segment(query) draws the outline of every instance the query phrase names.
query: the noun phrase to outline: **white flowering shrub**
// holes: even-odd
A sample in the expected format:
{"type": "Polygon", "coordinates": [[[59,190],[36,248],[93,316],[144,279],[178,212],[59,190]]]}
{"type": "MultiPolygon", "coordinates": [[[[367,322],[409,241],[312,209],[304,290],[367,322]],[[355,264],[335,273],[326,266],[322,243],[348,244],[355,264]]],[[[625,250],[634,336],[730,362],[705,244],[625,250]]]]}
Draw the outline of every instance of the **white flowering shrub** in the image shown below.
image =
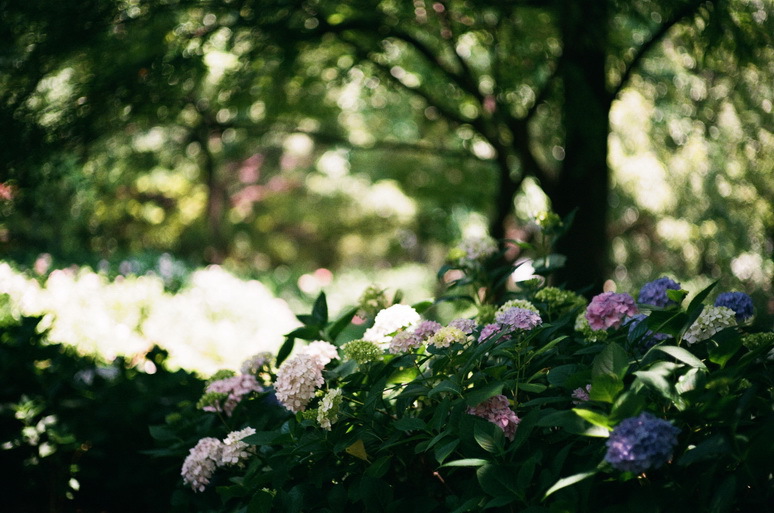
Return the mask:
{"type": "MultiPolygon", "coordinates": [[[[503,253],[492,244],[479,241],[451,255],[455,259],[439,276],[456,271],[447,295],[414,305],[389,304],[378,289],[363,294],[364,303],[330,319],[325,294],[319,296],[310,314],[298,316],[304,325],[290,332],[273,365],[254,372],[262,388],[241,396],[231,415],[194,438],[180,437],[180,418],[163,427],[166,440],[175,438],[167,454],[178,454],[182,484],[191,496],[220,495],[220,511],[388,512],[509,511],[541,512],[662,511],[766,511],[774,499],[772,427],[774,423],[773,333],[750,333],[751,304],[743,296],[717,296],[721,306],[707,304],[714,284],[685,301],[688,293],[671,279],[660,279],[644,285],[637,302],[629,293],[599,293],[588,303],[580,295],[532,281],[516,292],[503,289],[501,281],[514,267],[501,265],[503,253]],[[240,438],[239,467],[223,465],[218,441],[249,428],[256,433],[240,438]],[[469,318],[443,319],[437,306],[448,301],[461,301],[473,309],[469,318]]],[[[188,423],[200,423],[218,412],[200,410],[188,423]]]]}

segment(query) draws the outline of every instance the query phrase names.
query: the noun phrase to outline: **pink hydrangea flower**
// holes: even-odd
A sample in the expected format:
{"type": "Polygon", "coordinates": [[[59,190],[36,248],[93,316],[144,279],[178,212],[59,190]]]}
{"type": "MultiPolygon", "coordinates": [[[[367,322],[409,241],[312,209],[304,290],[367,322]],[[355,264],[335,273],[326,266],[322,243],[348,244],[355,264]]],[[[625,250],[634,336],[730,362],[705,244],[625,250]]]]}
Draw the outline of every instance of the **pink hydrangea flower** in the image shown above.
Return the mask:
{"type": "Polygon", "coordinates": [[[255,376],[251,374],[243,374],[215,381],[207,385],[206,393],[217,393],[226,395],[226,399],[222,403],[217,403],[214,405],[203,406],[203,410],[213,412],[224,412],[227,416],[231,416],[233,411],[244,396],[252,392],[260,392],[264,390],[259,384],[255,376]]]}
{"type": "Polygon", "coordinates": [[[316,389],[324,384],[322,372],[324,365],[320,365],[320,361],[314,355],[301,353],[285,361],[278,370],[276,380],[274,385],[276,396],[279,402],[289,410],[295,413],[304,411],[310,400],[314,397],[316,389]]]}
{"type": "Polygon", "coordinates": [[[208,484],[214,472],[221,463],[221,456],[223,444],[220,440],[210,437],[200,439],[196,446],[191,449],[182,466],[181,473],[185,484],[189,484],[194,491],[203,491],[208,484]]]}
{"type": "Polygon", "coordinates": [[[619,328],[626,318],[636,315],[638,311],[634,300],[629,294],[623,293],[605,292],[592,298],[591,302],[587,308],[586,315],[590,327],[594,330],[605,330],[609,328],[619,328]]]}
{"type": "Polygon", "coordinates": [[[511,408],[507,398],[503,395],[496,395],[473,407],[468,408],[467,413],[481,417],[493,423],[502,429],[506,437],[511,441],[514,439],[516,430],[520,422],[520,420],[511,408]]]}

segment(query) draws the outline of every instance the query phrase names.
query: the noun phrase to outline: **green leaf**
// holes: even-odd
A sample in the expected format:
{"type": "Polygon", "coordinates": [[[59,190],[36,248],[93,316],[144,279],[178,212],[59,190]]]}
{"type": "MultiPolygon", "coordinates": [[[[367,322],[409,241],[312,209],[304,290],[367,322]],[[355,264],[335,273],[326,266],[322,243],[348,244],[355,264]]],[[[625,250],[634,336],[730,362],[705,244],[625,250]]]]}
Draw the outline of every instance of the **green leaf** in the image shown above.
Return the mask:
{"type": "Polygon", "coordinates": [[[667,379],[663,372],[656,370],[650,370],[646,371],[638,371],[634,373],[636,377],[650,388],[660,393],[665,398],[671,401],[680,407],[682,407],[683,402],[678,393],[674,385],[667,379]]]}
{"type": "Polygon", "coordinates": [[[728,454],[731,450],[729,443],[722,435],[717,434],[693,447],[688,449],[676,462],[679,466],[686,466],[700,461],[715,460],[721,455],[728,454]]]}
{"type": "Polygon", "coordinates": [[[412,307],[417,313],[422,314],[434,305],[434,301],[430,300],[426,300],[413,304],[412,307]]]}
{"type": "Polygon", "coordinates": [[[666,294],[669,299],[680,305],[688,294],[688,291],[682,289],[678,290],[671,289],[667,289],[666,294]]]}
{"type": "Polygon", "coordinates": [[[151,435],[155,440],[164,441],[169,441],[174,440],[178,438],[177,434],[169,427],[165,425],[157,425],[153,426],[149,426],[149,431],[151,435]]]}
{"type": "Polygon", "coordinates": [[[273,497],[271,493],[263,490],[258,490],[253,496],[247,506],[247,513],[269,513],[272,508],[273,497]]]}
{"type": "Polygon", "coordinates": [[[436,395],[444,392],[448,392],[457,395],[459,395],[461,392],[459,385],[454,381],[457,381],[453,378],[451,379],[446,379],[442,381],[437,385],[432,388],[428,394],[428,397],[432,397],[436,395]]]}
{"type": "Polygon", "coordinates": [[[420,430],[426,428],[426,423],[422,419],[414,417],[402,417],[394,422],[393,425],[397,430],[402,431],[420,430]]]}
{"type": "Polygon", "coordinates": [[[586,479],[593,476],[599,471],[595,470],[592,471],[584,472],[563,478],[558,481],[552,486],[547,490],[543,497],[543,501],[552,494],[561,489],[570,486],[586,479]]]}
{"type": "Polygon", "coordinates": [[[295,341],[294,337],[290,336],[282,345],[279,350],[277,354],[275,366],[279,367],[290,354],[293,349],[295,341]]]}
{"type": "Polygon", "coordinates": [[[321,326],[327,324],[328,320],[328,310],[326,298],[325,293],[321,292],[315,302],[313,307],[312,314],[311,314],[315,324],[321,326]]]}
{"type": "Polygon", "coordinates": [[[686,364],[692,367],[699,368],[706,370],[706,366],[702,361],[687,350],[683,348],[675,346],[656,346],[651,350],[656,351],[661,351],[686,364]]]}
{"type": "Polygon", "coordinates": [[[347,311],[334,323],[327,329],[328,336],[331,341],[335,341],[339,335],[351,322],[353,318],[357,312],[357,308],[352,308],[347,311]]]}
{"type": "Polygon", "coordinates": [[[714,335],[708,343],[709,360],[723,367],[742,346],[740,338],[733,327],[722,331],[714,335]]]}
{"type": "Polygon", "coordinates": [[[437,462],[440,464],[455,450],[457,446],[460,442],[459,437],[441,445],[436,446],[434,453],[437,462]]]}
{"type": "Polygon", "coordinates": [[[390,467],[392,456],[390,455],[386,455],[379,458],[372,463],[365,471],[365,475],[375,478],[379,478],[385,475],[390,467]]]}
{"type": "Polygon", "coordinates": [[[573,408],[572,412],[574,412],[580,417],[592,424],[596,426],[604,428],[611,431],[613,426],[612,425],[609,418],[606,416],[597,412],[583,408],[573,408]]]}
{"type": "Polygon", "coordinates": [[[535,393],[540,393],[546,390],[548,386],[544,385],[535,383],[518,383],[517,388],[526,392],[535,393]]]}
{"type": "Polygon", "coordinates": [[[623,390],[624,386],[622,381],[616,376],[604,374],[592,379],[592,386],[589,394],[590,400],[611,403],[615,400],[617,395],[623,390]]]}
{"type": "Polygon", "coordinates": [[[567,432],[584,436],[605,438],[609,436],[609,431],[608,429],[593,425],[580,417],[570,410],[565,410],[561,411],[556,411],[545,416],[536,423],[540,426],[552,426],[561,427],[567,432]]]}
{"type": "Polygon", "coordinates": [[[578,372],[581,367],[576,364],[564,364],[550,369],[547,375],[547,380],[551,385],[559,387],[566,387],[565,384],[570,377],[578,372]]]}
{"type": "Polygon", "coordinates": [[[474,437],[479,446],[486,451],[492,453],[497,453],[501,451],[503,442],[503,433],[501,429],[493,424],[488,422],[477,422],[474,427],[474,437]]]}
{"type": "Polygon", "coordinates": [[[603,375],[608,375],[623,379],[629,366],[629,358],[627,353],[622,347],[615,343],[610,343],[595,357],[592,366],[592,377],[603,375]]]}
{"type": "Polygon", "coordinates": [[[248,444],[257,446],[262,445],[269,445],[271,444],[280,437],[285,436],[281,433],[276,431],[260,431],[246,437],[242,438],[242,441],[248,444]]]}
{"type": "Polygon", "coordinates": [[[504,382],[500,381],[489,383],[479,387],[474,388],[471,392],[466,395],[466,402],[468,406],[476,406],[482,402],[496,395],[501,394],[504,382]]]}
{"type": "Polygon", "coordinates": [[[489,461],[485,459],[475,458],[467,458],[463,459],[455,460],[444,464],[440,467],[479,467],[485,465],[489,463],[489,461]]]}
{"type": "Polygon", "coordinates": [[[407,367],[403,368],[399,368],[389,376],[387,383],[390,384],[403,384],[408,383],[414,380],[418,375],[418,371],[416,367],[407,367]]]}
{"type": "Polygon", "coordinates": [[[293,338],[299,338],[305,340],[311,341],[320,338],[321,334],[318,326],[302,326],[285,335],[286,337],[293,338]]]}

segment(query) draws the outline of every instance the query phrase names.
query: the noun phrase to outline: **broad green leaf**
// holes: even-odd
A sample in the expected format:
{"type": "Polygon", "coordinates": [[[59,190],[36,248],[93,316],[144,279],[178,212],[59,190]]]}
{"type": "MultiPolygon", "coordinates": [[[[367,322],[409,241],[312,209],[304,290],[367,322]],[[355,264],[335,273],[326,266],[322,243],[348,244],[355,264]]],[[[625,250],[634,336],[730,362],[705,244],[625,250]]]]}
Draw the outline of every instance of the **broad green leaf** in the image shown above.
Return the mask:
{"type": "Polygon", "coordinates": [[[612,426],[610,421],[608,417],[602,414],[583,408],[574,408],[572,411],[576,413],[580,417],[592,424],[596,426],[604,428],[608,430],[612,430],[612,426]]]}
{"type": "Polygon", "coordinates": [[[416,367],[406,367],[397,369],[389,378],[387,382],[389,384],[403,384],[408,383],[414,380],[418,376],[418,371],[416,367]]]}
{"type": "Polygon", "coordinates": [[[505,382],[499,381],[483,385],[474,389],[466,395],[466,403],[470,406],[475,406],[495,395],[501,394],[504,383],[505,382]]]}
{"type": "Polygon", "coordinates": [[[273,497],[272,494],[264,490],[257,490],[248,504],[247,509],[247,513],[269,513],[272,508],[273,497]]]}
{"type": "Polygon", "coordinates": [[[717,434],[700,443],[694,447],[689,448],[676,462],[678,465],[685,466],[690,465],[697,462],[717,459],[719,456],[730,453],[731,449],[727,440],[721,434],[717,434]]]}
{"type": "Polygon", "coordinates": [[[426,428],[426,423],[422,419],[414,417],[402,417],[394,422],[393,425],[397,430],[401,431],[420,430],[426,428]]]}
{"type": "Polygon", "coordinates": [[[488,464],[489,460],[477,458],[466,458],[464,459],[454,460],[444,464],[440,467],[479,467],[488,464]]]}
{"type": "Polygon", "coordinates": [[[328,310],[326,298],[325,293],[321,292],[315,302],[313,307],[312,314],[311,314],[314,321],[318,326],[322,326],[328,323],[328,310]]]}
{"type": "Polygon", "coordinates": [[[477,422],[474,427],[474,437],[479,446],[486,451],[492,453],[497,453],[501,451],[503,438],[502,434],[502,430],[498,427],[488,422],[477,422]]]}
{"type": "Polygon", "coordinates": [[[611,403],[615,400],[617,395],[623,390],[624,386],[623,382],[616,376],[605,374],[596,376],[592,380],[592,386],[589,395],[591,400],[611,403]]]}
{"type": "Polygon", "coordinates": [[[696,368],[706,369],[705,365],[702,361],[687,350],[681,347],[673,346],[657,346],[652,349],[654,351],[661,351],[684,363],[696,368]]]}
{"type": "Polygon", "coordinates": [[[276,431],[260,431],[246,437],[242,438],[242,441],[248,444],[253,445],[267,445],[272,444],[275,440],[284,435],[276,431]]]}
{"type": "Polygon", "coordinates": [[[365,475],[376,478],[379,478],[386,474],[390,467],[392,456],[390,455],[386,455],[379,458],[372,463],[365,471],[365,475]]]}
{"type": "Polygon", "coordinates": [[[544,500],[552,494],[561,489],[570,486],[586,479],[593,476],[599,471],[596,470],[580,473],[570,476],[563,478],[558,481],[552,486],[547,490],[543,497],[544,500]]]}
{"type": "Polygon", "coordinates": [[[682,407],[683,402],[673,384],[666,377],[663,373],[656,370],[649,370],[647,371],[638,371],[634,373],[637,378],[652,389],[660,393],[665,398],[675,403],[678,407],[682,407]]]}
{"type": "Polygon", "coordinates": [[[547,386],[542,384],[534,383],[518,383],[517,388],[526,392],[536,393],[540,393],[546,390],[547,386]]]}
{"type": "Polygon", "coordinates": [[[688,294],[688,291],[682,289],[678,290],[671,289],[667,289],[666,294],[669,299],[680,305],[685,298],[688,294]]]}
{"type": "Polygon", "coordinates": [[[547,375],[547,380],[552,386],[565,387],[565,383],[569,377],[577,373],[582,368],[576,364],[564,364],[551,368],[547,375]]]}
{"type": "Polygon", "coordinates": [[[602,375],[607,375],[616,377],[620,379],[624,377],[629,366],[629,357],[625,350],[615,343],[610,343],[595,357],[592,366],[592,376],[595,377],[602,375]]]}
{"type": "Polygon", "coordinates": [[[605,438],[609,436],[609,430],[601,427],[592,425],[587,421],[583,419],[570,410],[557,411],[545,416],[536,423],[541,426],[552,426],[561,427],[567,432],[584,436],[605,438]]]}
{"type": "Polygon", "coordinates": [[[327,329],[327,335],[331,341],[335,341],[339,335],[351,322],[357,311],[357,308],[352,308],[347,311],[334,323],[327,329]]]}
{"type": "Polygon", "coordinates": [[[457,395],[461,392],[459,385],[452,379],[445,379],[437,385],[432,388],[428,394],[428,397],[432,397],[438,394],[445,392],[451,393],[457,395]]]}
{"type": "Polygon", "coordinates": [[[460,442],[459,437],[444,444],[436,446],[434,453],[436,460],[441,465],[449,455],[455,450],[457,446],[460,442]]]}
{"type": "Polygon", "coordinates": [[[291,336],[288,336],[287,340],[283,343],[279,350],[277,354],[275,366],[279,367],[285,359],[289,356],[293,349],[295,341],[295,338],[291,336]]]}
{"type": "Polygon", "coordinates": [[[422,314],[425,312],[435,304],[433,300],[425,300],[411,305],[412,307],[417,313],[422,314]]]}
{"type": "Polygon", "coordinates": [[[740,338],[733,328],[722,331],[716,334],[707,342],[710,361],[724,367],[727,363],[742,346],[740,338]]]}

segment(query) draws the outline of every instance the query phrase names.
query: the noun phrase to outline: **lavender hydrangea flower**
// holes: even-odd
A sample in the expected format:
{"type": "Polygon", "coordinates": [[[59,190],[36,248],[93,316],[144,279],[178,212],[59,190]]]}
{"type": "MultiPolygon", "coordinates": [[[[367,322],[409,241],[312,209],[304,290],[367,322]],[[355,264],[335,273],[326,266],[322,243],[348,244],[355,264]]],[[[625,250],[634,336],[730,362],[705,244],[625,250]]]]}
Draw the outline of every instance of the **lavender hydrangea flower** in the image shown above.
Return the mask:
{"type": "MultiPolygon", "coordinates": [[[[454,327],[460,330],[469,335],[472,334],[475,329],[476,325],[475,321],[472,319],[462,318],[452,320],[449,324],[450,327],[454,327]]],[[[431,320],[427,322],[432,322],[431,320]]]]}
{"type": "Polygon", "coordinates": [[[681,290],[680,284],[667,277],[662,277],[647,283],[641,289],[638,298],[638,303],[659,307],[664,307],[676,304],[673,300],[669,299],[667,295],[667,290],[681,290]]]}
{"type": "Polygon", "coordinates": [[[742,322],[752,317],[754,312],[754,307],[752,299],[746,293],[740,292],[724,292],[719,295],[715,301],[714,306],[720,306],[729,308],[734,311],[737,322],[742,322]]]}
{"type": "Polygon", "coordinates": [[[638,311],[633,298],[629,294],[623,293],[605,292],[594,297],[588,306],[585,314],[590,326],[592,330],[604,330],[610,328],[619,328],[626,318],[636,315],[638,311]]]}
{"type": "Polygon", "coordinates": [[[637,417],[628,418],[619,423],[612,432],[606,443],[608,449],[604,459],[613,466],[616,470],[632,472],[638,474],[650,469],[659,468],[671,458],[674,448],[677,444],[677,434],[681,431],[667,421],[656,417],[649,413],[644,412],[637,417]]]}
{"type": "Polygon", "coordinates": [[[499,324],[507,326],[515,329],[530,330],[543,323],[539,314],[534,311],[518,307],[512,307],[496,315],[496,320],[499,324]]]}

